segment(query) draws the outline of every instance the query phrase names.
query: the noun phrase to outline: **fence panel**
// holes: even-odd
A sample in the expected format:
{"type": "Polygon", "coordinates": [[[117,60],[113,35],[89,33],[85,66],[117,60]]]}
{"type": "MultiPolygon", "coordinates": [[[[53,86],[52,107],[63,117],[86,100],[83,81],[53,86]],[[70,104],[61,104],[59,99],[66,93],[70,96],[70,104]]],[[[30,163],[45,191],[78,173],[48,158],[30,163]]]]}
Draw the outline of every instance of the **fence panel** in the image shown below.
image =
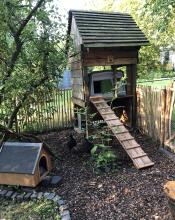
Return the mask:
{"type": "Polygon", "coordinates": [[[170,88],[163,88],[165,89],[151,87],[149,86],[138,86],[137,89],[137,103],[138,121],[138,125],[141,130],[146,134],[153,138],[154,140],[159,141],[163,145],[169,143],[167,142],[171,137],[171,128],[170,130],[172,117],[171,118],[172,112],[172,102],[174,102],[174,89],[170,88]]]}
{"type": "Polygon", "coordinates": [[[56,89],[51,93],[46,95],[41,99],[35,100],[35,102],[31,104],[29,104],[24,108],[22,108],[19,112],[15,125],[18,131],[23,132],[23,131],[32,132],[37,132],[48,131],[61,128],[65,128],[72,127],[73,125],[73,111],[72,94],[72,90],[70,89],[64,89],[62,90],[56,89]]]}

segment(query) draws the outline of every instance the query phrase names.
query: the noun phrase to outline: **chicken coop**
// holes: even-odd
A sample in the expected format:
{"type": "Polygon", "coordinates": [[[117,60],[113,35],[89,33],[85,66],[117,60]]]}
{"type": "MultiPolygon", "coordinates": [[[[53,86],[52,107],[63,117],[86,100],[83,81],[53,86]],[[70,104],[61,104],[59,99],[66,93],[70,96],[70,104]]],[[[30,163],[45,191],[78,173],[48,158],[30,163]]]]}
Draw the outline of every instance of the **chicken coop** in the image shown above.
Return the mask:
{"type": "Polygon", "coordinates": [[[84,116],[81,112],[81,108],[88,107],[90,111],[98,114],[109,129],[129,156],[137,169],[153,166],[154,164],[129,132],[127,128],[136,126],[137,111],[136,108],[136,78],[137,72],[138,54],[140,47],[148,44],[148,41],[133,19],[129,14],[117,13],[96,12],[92,11],[77,11],[71,10],[69,13],[68,35],[67,46],[72,43],[72,50],[69,49],[69,53],[68,53],[72,75],[72,80],[73,100],[75,112],[75,124],[79,130],[82,130],[83,125],[87,126],[89,113],[84,116]]]}
{"type": "MultiPolygon", "coordinates": [[[[68,36],[68,41],[72,40],[73,48],[69,54],[69,61],[72,74],[73,101],[75,110],[86,106],[90,106],[91,98],[96,97],[103,97],[108,104],[113,108],[117,116],[131,127],[135,126],[137,114],[136,107],[136,78],[137,72],[138,54],[140,47],[148,44],[148,41],[133,19],[129,14],[117,13],[112,13],[89,11],[83,11],[71,10],[69,13],[68,36]]],[[[83,120],[82,115],[75,114],[76,116],[75,120],[78,127],[81,127],[82,121],[83,120]]]]}

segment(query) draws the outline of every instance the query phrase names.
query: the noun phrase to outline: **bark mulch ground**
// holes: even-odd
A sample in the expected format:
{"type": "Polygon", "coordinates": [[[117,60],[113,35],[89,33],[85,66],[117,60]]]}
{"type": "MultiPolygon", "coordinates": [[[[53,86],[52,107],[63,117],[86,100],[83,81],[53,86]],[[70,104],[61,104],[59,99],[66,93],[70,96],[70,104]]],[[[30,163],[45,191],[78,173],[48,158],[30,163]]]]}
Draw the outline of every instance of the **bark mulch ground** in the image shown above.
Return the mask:
{"type": "MultiPolygon", "coordinates": [[[[54,132],[43,136],[57,154],[61,156],[62,161],[56,163],[54,173],[62,176],[63,178],[62,184],[56,189],[59,195],[68,203],[72,217],[72,220],[147,220],[155,219],[159,220],[172,220],[169,210],[167,200],[163,192],[163,185],[168,180],[172,180],[171,176],[175,174],[175,162],[173,162],[165,155],[158,150],[158,145],[149,138],[138,133],[134,134],[138,142],[142,145],[144,150],[155,163],[153,167],[142,170],[137,170],[127,156],[121,149],[117,142],[113,144],[117,152],[120,152],[120,168],[111,173],[95,173],[93,167],[90,161],[90,155],[83,153],[70,153],[66,145],[70,133],[75,132],[72,130],[63,130],[65,131],[54,132]]],[[[76,134],[77,139],[82,139],[81,135],[76,134]]]]}

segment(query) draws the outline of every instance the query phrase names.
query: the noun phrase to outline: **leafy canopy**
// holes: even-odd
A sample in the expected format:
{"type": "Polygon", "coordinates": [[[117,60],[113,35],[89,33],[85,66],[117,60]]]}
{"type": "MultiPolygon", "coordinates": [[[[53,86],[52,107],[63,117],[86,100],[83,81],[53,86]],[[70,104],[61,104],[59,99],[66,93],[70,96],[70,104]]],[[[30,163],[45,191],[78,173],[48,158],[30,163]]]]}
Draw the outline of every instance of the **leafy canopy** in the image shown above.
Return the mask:
{"type": "Polygon", "coordinates": [[[9,125],[11,128],[14,117],[18,112],[20,108],[28,102],[33,102],[34,95],[42,96],[41,94],[53,88],[53,83],[61,76],[65,64],[64,41],[64,31],[65,26],[62,21],[62,18],[59,13],[59,9],[54,6],[51,0],[43,1],[45,0],[2,0],[0,3],[0,77],[0,99],[1,111],[0,120],[3,120],[4,114],[9,121],[9,125]],[[16,103],[16,107],[12,107],[14,100],[16,103]]]}

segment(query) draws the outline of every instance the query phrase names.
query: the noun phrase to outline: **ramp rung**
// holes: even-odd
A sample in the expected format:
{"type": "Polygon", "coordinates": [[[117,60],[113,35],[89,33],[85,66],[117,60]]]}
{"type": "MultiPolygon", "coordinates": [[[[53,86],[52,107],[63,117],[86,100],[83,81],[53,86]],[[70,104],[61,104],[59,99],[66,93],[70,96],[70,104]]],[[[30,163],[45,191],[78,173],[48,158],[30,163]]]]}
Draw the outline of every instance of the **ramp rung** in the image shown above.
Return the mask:
{"type": "Polygon", "coordinates": [[[91,101],[95,104],[105,103],[106,105],[106,102],[104,101],[91,101]]]}
{"type": "Polygon", "coordinates": [[[114,132],[116,131],[112,131],[116,134],[120,134],[129,133],[128,131],[122,131],[116,132],[118,131],[114,132]]]}
{"type": "Polygon", "coordinates": [[[108,108],[112,109],[111,108],[110,106],[105,106],[107,107],[102,107],[98,108],[98,110],[105,109],[110,109],[108,108]]]}
{"type": "Polygon", "coordinates": [[[120,120],[111,109],[111,108],[104,99],[103,97],[97,96],[90,98],[90,99],[92,103],[96,108],[99,113],[107,124],[110,129],[115,136],[117,138],[121,145],[129,156],[137,169],[141,169],[146,167],[153,166],[154,164],[149,158],[146,153],[142,150],[141,146],[135,141],[135,139],[129,132],[121,122],[120,120]],[[103,109],[105,110],[103,111],[99,111],[103,109]],[[104,111],[106,110],[107,112],[104,111]]]}
{"type": "Polygon", "coordinates": [[[114,124],[112,125],[108,125],[112,128],[118,126],[123,126],[123,125],[118,119],[115,125],[114,124]]]}
{"type": "Polygon", "coordinates": [[[145,153],[134,157],[132,157],[132,159],[136,159],[147,156],[147,154],[145,153]]]}
{"type": "Polygon", "coordinates": [[[119,119],[117,118],[107,118],[109,119],[105,119],[105,121],[109,121],[119,119]]]}
{"type": "Polygon", "coordinates": [[[109,112],[101,113],[103,115],[114,114],[115,115],[113,111],[109,112]]]}
{"type": "Polygon", "coordinates": [[[150,163],[148,163],[141,166],[139,166],[139,170],[140,169],[153,166],[155,164],[152,162],[150,163]]]}
{"type": "MultiPolygon", "coordinates": [[[[123,142],[126,141],[134,140],[134,138],[132,137],[130,138],[126,138],[128,139],[123,138],[119,138],[119,140],[123,142]]],[[[129,133],[129,132],[128,131],[128,133],[129,133]]]]}
{"type": "Polygon", "coordinates": [[[125,147],[126,150],[130,150],[133,149],[138,148],[141,146],[139,145],[134,145],[136,146],[125,147]]]}

